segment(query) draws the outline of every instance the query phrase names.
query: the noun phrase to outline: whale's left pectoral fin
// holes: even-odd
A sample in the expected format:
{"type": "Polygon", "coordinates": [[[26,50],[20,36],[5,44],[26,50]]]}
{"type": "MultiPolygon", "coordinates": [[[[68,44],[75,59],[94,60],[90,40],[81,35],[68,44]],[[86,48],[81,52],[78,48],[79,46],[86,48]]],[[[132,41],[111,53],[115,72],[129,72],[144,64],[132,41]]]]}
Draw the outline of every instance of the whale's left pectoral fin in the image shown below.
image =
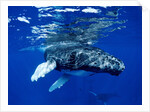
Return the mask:
{"type": "Polygon", "coordinates": [[[47,62],[42,63],[39,65],[37,67],[34,73],[31,78],[32,83],[33,81],[37,81],[38,79],[38,78],[42,77],[46,77],[44,76],[51,71],[56,68],[56,64],[55,60],[51,59],[52,60],[48,60],[47,62]]]}
{"type": "Polygon", "coordinates": [[[66,74],[63,74],[58,80],[54,82],[52,86],[49,88],[49,92],[51,92],[58,88],[61,88],[59,87],[63,86],[63,84],[64,84],[70,79],[70,75],[66,74]]]}

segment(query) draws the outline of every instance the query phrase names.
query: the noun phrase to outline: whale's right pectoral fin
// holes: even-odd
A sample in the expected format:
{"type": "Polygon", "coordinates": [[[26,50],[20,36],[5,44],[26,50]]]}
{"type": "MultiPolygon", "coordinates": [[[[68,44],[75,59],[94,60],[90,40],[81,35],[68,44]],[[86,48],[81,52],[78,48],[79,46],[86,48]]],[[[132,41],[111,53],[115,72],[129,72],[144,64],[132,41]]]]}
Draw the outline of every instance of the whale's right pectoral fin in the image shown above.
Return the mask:
{"type": "Polygon", "coordinates": [[[56,68],[56,64],[55,60],[51,59],[52,60],[48,60],[47,62],[42,63],[39,65],[37,67],[34,73],[31,78],[32,83],[33,81],[37,81],[38,79],[38,78],[42,77],[46,77],[44,76],[51,71],[56,68]]]}
{"type": "Polygon", "coordinates": [[[70,79],[70,75],[66,74],[63,74],[58,80],[54,82],[52,86],[49,88],[49,92],[51,92],[58,88],[61,88],[59,87],[63,86],[63,84],[64,84],[70,79]]]}

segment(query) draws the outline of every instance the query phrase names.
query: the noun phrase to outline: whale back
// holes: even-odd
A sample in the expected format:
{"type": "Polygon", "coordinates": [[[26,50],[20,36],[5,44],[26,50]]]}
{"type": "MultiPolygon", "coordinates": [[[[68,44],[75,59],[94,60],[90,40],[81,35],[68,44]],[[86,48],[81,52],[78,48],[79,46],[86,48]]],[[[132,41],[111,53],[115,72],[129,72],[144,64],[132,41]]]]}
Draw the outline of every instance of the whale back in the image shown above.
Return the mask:
{"type": "Polygon", "coordinates": [[[45,59],[48,60],[52,58],[56,61],[57,65],[57,67],[56,69],[60,71],[65,69],[66,70],[83,70],[97,73],[101,73],[104,72],[109,73],[112,75],[118,75],[123,71],[125,67],[124,68],[124,63],[119,59],[109,54],[98,48],[86,45],[69,45],[71,46],[64,45],[60,45],[56,47],[53,47],[55,46],[46,49],[45,54],[45,59]]]}

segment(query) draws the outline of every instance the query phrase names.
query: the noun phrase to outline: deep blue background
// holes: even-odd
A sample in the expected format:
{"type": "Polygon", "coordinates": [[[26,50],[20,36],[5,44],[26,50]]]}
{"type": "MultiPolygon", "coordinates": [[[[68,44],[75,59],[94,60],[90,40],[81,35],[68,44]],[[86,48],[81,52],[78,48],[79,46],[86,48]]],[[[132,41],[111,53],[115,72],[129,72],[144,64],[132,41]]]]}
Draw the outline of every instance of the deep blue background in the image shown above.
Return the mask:
{"type": "Polygon", "coordinates": [[[43,23],[39,22],[37,17],[38,13],[37,9],[33,7],[9,7],[9,16],[17,17],[19,14],[24,12],[26,17],[27,16],[33,17],[32,18],[29,25],[25,23],[17,21],[11,21],[8,26],[13,25],[9,29],[8,35],[9,33],[8,42],[9,46],[8,57],[8,104],[11,105],[100,105],[104,104],[100,101],[106,99],[101,93],[108,94],[115,94],[116,96],[114,97],[110,95],[106,96],[107,102],[105,102],[109,105],[142,105],[142,11],[141,7],[122,7],[122,10],[127,13],[124,13],[118,17],[121,21],[123,19],[128,20],[125,24],[126,28],[121,30],[117,30],[111,33],[110,33],[108,37],[99,39],[99,42],[94,45],[111,54],[120,59],[124,62],[126,67],[124,71],[118,77],[109,75],[105,73],[97,74],[87,77],[71,77],[71,80],[59,89],[52,92],[53,93],[48,92],[49,87],[63,74],[55,70],[50,73],[44,78],[39,79],[37,82],[31,82],[31,77],[37,65],[45,61],[42,53],[37,51],[33,52],[30,51],[22,52],[17,51],[21,48],[26,47],[29,43],[29,41],[25,39],[20,39],[32,34],[31,31],[30,26],[39,24],[48,23],[48,20],[42,21],[43,23]],[[102,98],[99,99],[88,91],[93,91],[93,92],[102,96],[102,98]],[[20,30],[18,33],[16,30],[18,27],[20,30]]]}

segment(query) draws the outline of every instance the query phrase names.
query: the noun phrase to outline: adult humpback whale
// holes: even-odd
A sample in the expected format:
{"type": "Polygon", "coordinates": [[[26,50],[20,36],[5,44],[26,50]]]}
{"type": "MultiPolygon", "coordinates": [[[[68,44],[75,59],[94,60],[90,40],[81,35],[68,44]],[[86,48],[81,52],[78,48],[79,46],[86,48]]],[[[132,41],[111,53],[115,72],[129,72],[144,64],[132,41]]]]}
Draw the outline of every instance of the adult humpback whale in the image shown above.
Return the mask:
{"type": "Polygon", "coordinates": [[[41,77],[45,77],[45,75],[55,69],[64,73],[49,89],[49,92],[51,92],[57,88],[59,88],[65,83],[68,81],[71,75],[80,76],[88,76],[97,73],[109,73],[109,74],[118,76],[125,68],[124,64],[122,61],[115,57],[109,54],[98,48],[88,45],[81,44],[77,44],[70,42],[72,43],[66,43],[54,44],[46,48],[44,56],[46,61],[47,62],[41,63],[43,64],[38,65],[34,73],[31,78],[31,82],[36,81],[41,77]]]}

